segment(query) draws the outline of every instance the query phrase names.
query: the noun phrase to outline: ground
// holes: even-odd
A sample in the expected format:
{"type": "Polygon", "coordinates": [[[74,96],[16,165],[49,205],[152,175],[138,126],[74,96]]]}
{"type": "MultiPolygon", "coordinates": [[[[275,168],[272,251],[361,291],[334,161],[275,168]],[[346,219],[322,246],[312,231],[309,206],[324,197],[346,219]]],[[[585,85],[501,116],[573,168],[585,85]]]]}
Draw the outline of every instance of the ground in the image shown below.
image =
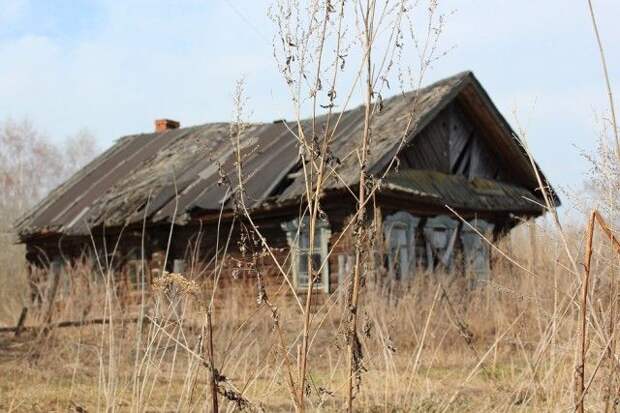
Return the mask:
{"type": "MultiPolygon", "coordinates": [[[[382,412],[412,412],[551,411],[571,407],[574,370],[574,348],[569,328],[575,321],[562,319],[566,330],[547,335],[552,315],[546,311],[550,296],[541,291],[539,297],[517,298],[514,291],[530,287],[513,283],[511,294],[497,288],[480,288],[465,295],[456,288],[447,288],[445,296],[439,283],[421,279],[398,298],[381,289],[369,287],[363,298],[360,331],[362,366],[355,402],[355,411],[382,412]]],[[[0,411],[204,411],[211,402],[211,396],[203,308],[190,295],[184,297],[181,306],[183,317],[174,317],[170,297],[154,292],[145,308],[146,317],[141,332],[137,323],[116,307],[111,296],[112,324],[24,331],[18,338],[12,333],[0,333],[0,411]]],[[[236,291],[215,308],[213,316],[214,363],[221,375],[219,402],[228,411],[289,411],[293,409],[281,336],[287,349],[293,378],[297,382],[297,358],[302,320],[298,308],[287,298],[277,302],[279,330],[274,322],[272,308],[236,291]]],[[[346,398],[347,358],[342,300],[336,296],[314,309],[312,326],[306,401],[309,411],[342,411],[346,398]]],[[[596,379],[587,403],[602,408],[606,387],[596,379]]],[[[80,312],[66,304],[55,320],[80,312]]],[[[105,308],[106,297],[102,297],[98,307],[105,308]]]]}

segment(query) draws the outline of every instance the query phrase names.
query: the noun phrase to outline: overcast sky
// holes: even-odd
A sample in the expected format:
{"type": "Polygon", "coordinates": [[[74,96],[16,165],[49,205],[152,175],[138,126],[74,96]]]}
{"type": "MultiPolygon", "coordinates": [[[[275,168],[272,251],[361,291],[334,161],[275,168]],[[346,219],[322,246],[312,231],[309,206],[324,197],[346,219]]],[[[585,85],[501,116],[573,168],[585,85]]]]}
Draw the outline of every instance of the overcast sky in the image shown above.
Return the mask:
{"type": "MultiPolygon", "coordinates": [[[[271,0],[136,1],[88,0],[0,0],[0,119],[28,117],[49,136],[59,140],[83,128],[91,129],[103,150],[124,134],[152,131],[154,118],[167,117],[179,120],[184,126],[214,121],[228,121],[231,117],[233,88],[236,80],[245,75],[253,120],[266,121],[291,116],[287,90],[276,69],[272,51],[273,26],[266,13],[271,0]]],[[[445,1],[439,2],[444,12],[455,11],[448,19],[441,45],[450,53],[435,64],[425,83],[468,69],[473,71],[506,117],[514,125],[513,110],[517,109],[536,158],[554,185],[575,188],[581,185],[588,167],[580,152],[593,150],[600,127],[595,120],[608,110],[599,59],[585,0],[459,0],[445,1]]],[[[594,0],[604,41],[613,85],[620,85],[620,24],[620,0],[594,0]]]]}

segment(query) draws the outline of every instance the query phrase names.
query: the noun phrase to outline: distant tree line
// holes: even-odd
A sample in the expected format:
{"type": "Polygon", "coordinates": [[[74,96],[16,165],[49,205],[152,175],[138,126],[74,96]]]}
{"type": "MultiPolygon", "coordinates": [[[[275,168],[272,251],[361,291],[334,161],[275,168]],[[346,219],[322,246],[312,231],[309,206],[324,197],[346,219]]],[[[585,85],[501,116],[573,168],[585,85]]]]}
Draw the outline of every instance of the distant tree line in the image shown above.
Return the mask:
{"type": "Polygon", "coordinates": [[[0,122],[0,232],[10,232],[13,221],[47,194],[92,159],[97,152],[97,146],[94,136],[86,129],[81,130],[61,141],[55,141],[43,133],[28,119],[15,120],[8,118],[0,122]]]}

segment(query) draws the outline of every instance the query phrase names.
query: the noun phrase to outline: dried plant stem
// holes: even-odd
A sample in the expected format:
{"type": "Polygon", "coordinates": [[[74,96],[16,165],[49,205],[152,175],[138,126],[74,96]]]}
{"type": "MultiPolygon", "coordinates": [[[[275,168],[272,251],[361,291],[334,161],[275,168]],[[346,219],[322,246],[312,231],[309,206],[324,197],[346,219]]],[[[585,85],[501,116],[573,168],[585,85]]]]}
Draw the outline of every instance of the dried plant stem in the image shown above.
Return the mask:
{"type": "MultiPolygon", "coordinates": [[[[585,367],[587,351],[587,310],[589,289],[593,239],[594,233],[594,227],[597,223],[606,236],[607,236],[615,250],[620,256],[620,242],[614,235],[602,216],[598,211],[593,210],[590,215],[587,228],[584,261],[584,273],[582,283],[580,309],[580,335],[578,358],[579,356],[579,362],[576,368],[576,411],[580,413],[584,413],[584,400],[586,395],[585,374],[585,367]]],[[[608,342],[604,352],[612,351],[611,356],[613,360],[613,353],[611,345],[614,335],[614,330],[613,321],[609,320],[611,324],[608,342]]],[[[612,306],[611,314],[613,314],[613,307],[616,296],[612,296],[610,305],[612,306]]]]}
{"type": "Polygon", "coordinates": [[[446,412],[454,402],[462,390],[463,386],[467,384],[475,375],[483,365],[483,364],[486,359],[493,351],[496,347],[501,341],[518,322],[524,314],[522,311],[512,322],[502,334],[496,338],[496,339],[486,352],[480,357],[476,365],[472,369],[467,377],[463,380],[461,385],[455,392],[447,402],[442,410],[441,409],[442,413],[446,412]]]}
{"type": "MultiPolygon", "coordinates": [[[[612,265],[612,295],[609,312],[609,323],[608,332],[610,339],[610,343],[607,350],[609,367],[609,375],[607,383],[607,390],[605,398],[605,412],[612,411],[613,388],[616,368],[616,362],[614,354],[616,345],[615,334],[615,329],[617,298],[617,284],[615,278],[615,271],[612,265]]],[[[604,49],[598,27],[592,2],[592,0],[588,0],[588,8],[599,51],[609,103],[614,140],[615,140],[616,156],[620,162],[620,141],[615,111],[615,106],[604,49]]],[[[597,220],[610,239],[613,248],[618,246],[613,244],[615,240],[608,227],[599,221],[601,215],[595,214],[597,220]]]]}
{"type": "Polygon", "coordinates": [[[577,413],[584,413],[585,385],[585,367],[587,348],[587,312],[588,298],[590,279],[590,268],[592,253],[592,247],[595,219],[596,212],[592,211],[588,223],[586,238],[586,243],[584,259],[584,273],[582,282],[581,297],[580,321],[579,362],[576,371],[576,392],[575,396],[577,400],[576,409],[577,413]]]}
{"type": "Polygon", "coordinates": [[[359,344],[357,333],[357,327],[359,296],[361,284],[361,266],[364,231],[363,230],[365,218],[367,158],[370,135],[370,121],[373,90],[372,83],[372,72],[371,49],[373,30],[372,25],[375,3],[371,0],[367,0],[364,18],[365,64],[366,68],[365,103],[364,124],[360,149],[360,167],[359,180],[358,209],[356,217],[356,223],[355,258],[351,302],[349,307],[350,315],[350,322],[348,338],[348,363],[347,406],[348,413],[353,411],[354,388],[354,377],[359,374],[358,370],[359,344]]]}
{"type": "Polygon", "coordinates": [[[599,212],[595,210],[592,212],[597,223],[604,233],[608,238],[612,244],[617,253],[620,254],[620,242],[613,233],[607,224],[605,220],[599,212]]]}
{"type": "Polygon", "coordinates": [[[604,51],[592,3],[592,0],[588,0],[589,11],[596,38],[601,60],[609,102],[613,131],[615,140],[616,152],[616,156],[620,162],[620,140],[618,132],[613,95],[604,51]]]}
{"type": "MultiPolygon", "coordinates": [[[[309,248],[310,252],[307,256],[308,285],[306,293],[306,298],[304,310],[304,321],[302,335],[301,359],[299,362],[299,407],[301,411],[305,411],[305,404],[304,400],[309,338],[311,323],[311,310],[314,288],[315,272],[317,278],[320,274],[319,271],[314,271],[312,257],[315,244],[316,226],[320,203],[320,197],[325,170],[325,161],[327,149],[327,138],[328,132],[326,130],[321,147],[320,155],[321,159],[317,173],[316,185],[312,197],[308,201],[311,212],[309,224],[309,248]]],[[[316,68],[316,77],[315,83],[319,82],[321,70],[321,65],[327,29],[328,17],[330,10],[329,3],[326,3],[318,50],[318,62],[316,68]]],[[[313,95],[312,136],[315,137],[316,121],[317,93],[313,95]]],[[[312,186],[312,176],[306,175],[306,187],[312,186]]],[[[317,90],[319,85],[314,85],[317,90]]]]}
{"type": "Polygon", "coordinates": [[[608,367],[609,371],[607,381],[607,387],[605,397],[605,412],[607,413],[612,411],[614,395],[614,385],[616,374],[616,361],[615,357],[616,345],[616,333],[615,329],[616,321],[618,288],[616,276],[616,268],[611,264],[611,298],[610,302],[608,326],[609,344],[607,348],[607,353],[608,367]]]}
{"type": "Polygon", "coordinates": [[[208,338],[208,356],[210,371],[211,396],[212,406],[212,412],[215,413],[219,412],[218,401],[218,391],[217,376],[218,374],[215,368],[214,361],[213,336],[211,309],[208,309],[206,313],[208,338]]]}
{"type": "MultiPolygon", "coordinates": [[[[617,362],[615,358],[616,338],[615,326],[616,322],[617,290],[617,282],[615,278],[615,270],[612,265],[611,269],[612,273],[612,291],[610,303],[608,331],[609,339],[609,343],[607,347],[607,356],[609,367],[609,373],[607,383],[607,389],[605,397],[605,412],[612,411],[612,405],[614,390],[614,381],[617,362]]],[[[609,240],[612,248],[620,258],[620,243],[611,230],[601,215],[598,211],[593,211],[594,218],[602,230],[609,240]]]]}
{"type": "MultiPolygon", "coordinates": [[[[243,158],[241,152],[241,138],[243,134],[245,126],[242,121],[243,93],[243,81],[238,81],[235,92],[235,123],[236,127],[231,136],[233,143],[236,167],[236,175],[237,183],[234,188],[235,194],[237,198],[239,211],[245,218],[265,249],[290,289],[297,304],[302,311],[304,310],[298,294],[287,273],[282,266],[256,224],[254,222],[245,202],[243,171],[243,158]]],[[[277,308],[264,296],[267,305],[271,308],[274,326],[277,331],[284,358],[287,373],[289,390],[296,410],[303,410],[303,386],[301,386],[302,390],[297,395],[295,383],[293,379],[292,364],[288,355],[287,347],[279,320],[279,316],[277,308]]],[[[226,246],[227,248],[232,232],[232,227],[226,246]]],[[[209,307],[210,310],[214,299],[213,295],[209,307]]],[[[223,266],[220,266],[220,274],[223,266]]],[[[219,280],[219,273],[216,279],[219,280]]]]}

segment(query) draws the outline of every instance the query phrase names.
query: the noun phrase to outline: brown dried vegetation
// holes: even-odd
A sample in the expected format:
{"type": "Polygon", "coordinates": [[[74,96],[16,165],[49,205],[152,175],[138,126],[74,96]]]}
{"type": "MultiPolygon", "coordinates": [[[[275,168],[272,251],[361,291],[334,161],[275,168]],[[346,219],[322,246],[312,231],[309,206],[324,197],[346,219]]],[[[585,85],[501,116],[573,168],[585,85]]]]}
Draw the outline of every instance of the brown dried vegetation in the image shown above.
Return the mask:
{"type": "MultiPolygon", "coordinates": [[[[67,269],[61,287],[56,277],[40,277],[44,300],[22,314],[21,309],[27,302],[27,272],[9,238],[2,239],[0,323],[11,328],[26,316],[20,335],[6,327],[0,334],[0,409],[8,411],[308,411],[552,411],[563,410],[614,411],[620,400],[617,346],[618,253],[614,224],[617,220],[617,168],[605,148],[594,159],[599,203],[608,221],[593,213],[586,235],[578,225],[562,227],[553,205],[547,204],[552,219],[520,227],[493,247],[493,279],[475,290],[463,278],[448,274],[418,272],[411,282],[373,282],[374,254],[380,247],[371,206],[382,176],[373,176],[366,162],[373,140],[373,116],[382,106],[381,92],[392,73],[402,86],[409,80],[420,83],[429,66],[440,55],[436,44],[446,16],[436,16],[437,1],[425,3],[428,24],[421,38],[413,29],[408,1],[361,2],[350,11],[343,1],[310,1],[308,5],[278,0],[271,12],[280,35],[274,51],[297,114],[310,110],[314,119],[319,108],[327,110],[327,127],[317,130],[299,127],[291,131],[299,141],[301,169],[304,175],[306,207],[302,215],[309,217],[310,235],[322,216],[321,197],[326,179],[338,179],[330,145],[332,108],[339,104],[343,110],[359,84],[365,101],[364,125],[356,151],[343,161],[356,163],[360,176],[354,189],[359,208],[349,224],[355,240],[355,264],[344,285],[319,302],[315,300],[312,275],[307,293],[299,295],[245,206],[243,158],[241,148],[244,100],[242,83],[237,87],[235,123],[230,133],[238,173],[233,182],[224,183],[233,194],[235,214],[241,228],[241,257],[234,258],[242,276],[222,279],[227,260],[226,249],[215,257],[215,267],[205,275],[192,268],[182,274],[164,273],[137,290],[129,292],[118,276],[100,263],[85,262],[67,269]],[[279,290],[266,293],[259,260],[272,259],[281,274],[279,290]],[[415,72],[399,63],[407,37],[419,52],[420,62],[415,72]],[[358,56],[354,85],[341,91],[340,72],[353,64],[355,46],[358,56]],[[375,36],[387,34],[387,42],[377,44],[375,36]],[[602,231],[594,235],[595,219],[602,231]],[[584,263],[577,258],[585,248],[584,263]]],[[[61,154],[27,127],[7,123],[1,152],[2,228],[7,235],[11,219],[55,183],[40,180],[65,174],[61,154]]],[[[415,114],[415,104],[401,132],[404,140],[415,114]]],[[[307,274],[320,274],[310,254],[307,274]]]]}

